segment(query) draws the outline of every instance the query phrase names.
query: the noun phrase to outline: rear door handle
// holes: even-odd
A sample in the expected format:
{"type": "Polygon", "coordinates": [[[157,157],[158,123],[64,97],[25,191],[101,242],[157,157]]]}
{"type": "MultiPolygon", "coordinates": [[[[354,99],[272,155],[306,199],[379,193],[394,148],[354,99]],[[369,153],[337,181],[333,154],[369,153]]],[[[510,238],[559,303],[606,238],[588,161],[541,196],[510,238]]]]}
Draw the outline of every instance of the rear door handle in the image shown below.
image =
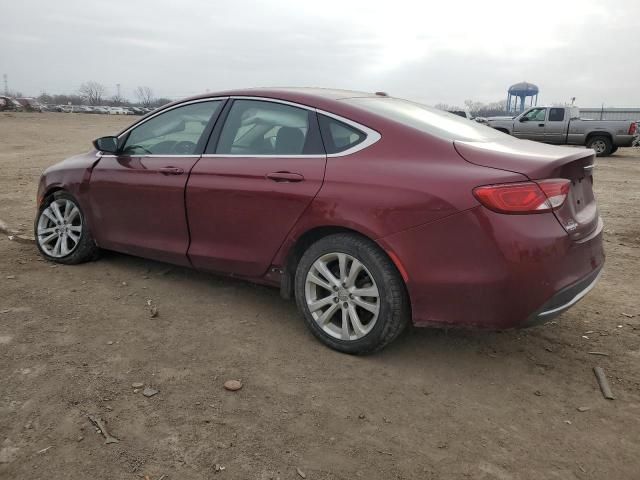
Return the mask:
{"type": "Polygon", "coordinates": [[[267,178],[273,181],[281,183],[292,182],[300,182],[304,180],[303,175],[297,173],[285,172],[274,172],[266,175],[266,179],[267,178]]]}
{"type": "Polygon", "coordinates": [[[164,175],[180,175],[184,173],[184,169],[177,167],[163,167],[158,170],[164,175]]]}

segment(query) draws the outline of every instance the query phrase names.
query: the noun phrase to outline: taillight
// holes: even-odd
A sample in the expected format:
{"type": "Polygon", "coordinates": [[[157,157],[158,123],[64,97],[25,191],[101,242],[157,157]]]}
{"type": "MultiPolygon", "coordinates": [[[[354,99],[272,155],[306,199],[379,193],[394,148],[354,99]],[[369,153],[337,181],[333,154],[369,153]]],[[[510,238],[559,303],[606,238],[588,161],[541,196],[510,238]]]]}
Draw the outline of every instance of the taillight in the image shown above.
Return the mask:
{"type": "Polygon", "coordinates": [[[635,135],[637,130],[637,124],[636,122],[632,122],[630,125],[628,132],[629,135],[635,135]]]}
{"type": "Polygon", "coordinates": [[[567,197],[570,187],[570,181],[566,179],[551,179],[534,182],[523,182],[476,187],[473,191],[474,196],[486,207],[499,213],[516,214],[545,213],[557,209],[563,204],[567,197]]]}

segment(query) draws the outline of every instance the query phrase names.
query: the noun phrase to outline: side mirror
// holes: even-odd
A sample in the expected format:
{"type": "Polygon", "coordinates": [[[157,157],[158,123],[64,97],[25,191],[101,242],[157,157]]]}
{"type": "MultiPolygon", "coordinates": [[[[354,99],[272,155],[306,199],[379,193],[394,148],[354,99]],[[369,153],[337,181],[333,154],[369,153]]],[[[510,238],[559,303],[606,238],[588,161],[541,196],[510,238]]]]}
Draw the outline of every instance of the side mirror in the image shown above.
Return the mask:
{"type": "Polygon", "coordinates": [[[528,121],[528,118],[526,116],[522,116],[519,120],[520,122],[524,122],[528,121]]]}
{"type": "Polygon", "coordinates": [[[118,150],[118,138],[114,136],[106,136],[97,139],[93,141],[93,144],[97,150],[107,153],[116,153],[118,150]]]}

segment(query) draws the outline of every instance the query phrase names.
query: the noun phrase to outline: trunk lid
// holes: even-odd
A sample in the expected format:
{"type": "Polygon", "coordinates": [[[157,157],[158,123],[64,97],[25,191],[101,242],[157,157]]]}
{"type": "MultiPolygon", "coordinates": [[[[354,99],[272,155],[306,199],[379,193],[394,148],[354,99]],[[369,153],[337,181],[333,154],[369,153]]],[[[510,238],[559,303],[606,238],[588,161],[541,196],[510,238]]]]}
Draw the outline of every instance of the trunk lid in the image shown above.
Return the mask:
{"type": "Polygon", "coordinates": [[[594,150],[565,147],[560,147],[507,137],[499,141],[483,142],[454,141],[454,145],[459,154],[467,161],[474,164],[523,174],[533,181],[555,178],[564,178],[571,181],[570,189],[566,200],[560,208],[554,211],[556,217],[573,241],[583,241],[598,233],[602,227],[593,190],[593,173],[595,154],[594,150]]]}

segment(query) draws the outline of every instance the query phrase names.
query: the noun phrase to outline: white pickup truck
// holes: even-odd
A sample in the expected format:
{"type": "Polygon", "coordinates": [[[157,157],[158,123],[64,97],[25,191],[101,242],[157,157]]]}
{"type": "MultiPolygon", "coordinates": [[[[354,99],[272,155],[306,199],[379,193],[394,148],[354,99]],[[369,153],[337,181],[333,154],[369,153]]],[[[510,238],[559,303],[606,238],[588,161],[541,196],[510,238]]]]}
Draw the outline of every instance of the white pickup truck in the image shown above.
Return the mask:
{"type": "Polygon", "coordinates": [[[637,126],[634,121],[604,120],[585,120],[579,118],[579,107],[533,107],[514,117],[490,117],[482,119],[482,123],[519,138],[554,144],[583,145],[595,150],[598,156],[607,156],[613,153],[620,147],[628,147],[632,145],[637,126]]]}

